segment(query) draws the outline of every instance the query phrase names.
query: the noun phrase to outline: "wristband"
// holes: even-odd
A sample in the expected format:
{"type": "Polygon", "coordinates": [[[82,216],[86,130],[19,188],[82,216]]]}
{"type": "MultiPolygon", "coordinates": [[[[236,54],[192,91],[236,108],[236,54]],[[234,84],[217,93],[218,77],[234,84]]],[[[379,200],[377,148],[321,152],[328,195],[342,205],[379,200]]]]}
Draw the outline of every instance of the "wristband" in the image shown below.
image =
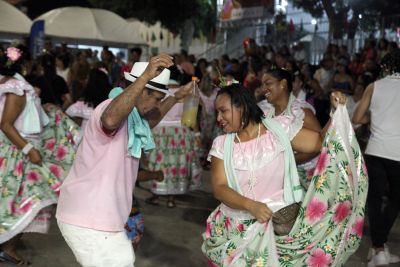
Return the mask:
{"type": "Polygon", "coordinates": [[[33,146],[32,144],[28,142],[23,148],[22,150],[23,154],[27,155],[29,152],[33,147],[33,146]]]}

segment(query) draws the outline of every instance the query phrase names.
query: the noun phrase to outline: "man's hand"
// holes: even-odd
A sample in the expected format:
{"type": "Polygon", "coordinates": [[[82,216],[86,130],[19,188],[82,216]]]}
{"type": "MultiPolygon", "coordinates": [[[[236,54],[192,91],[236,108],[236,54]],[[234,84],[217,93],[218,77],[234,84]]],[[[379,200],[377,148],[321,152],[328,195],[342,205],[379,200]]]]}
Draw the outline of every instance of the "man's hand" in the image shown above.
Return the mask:
{"type": "Polygon", "coordinates": [[[183,86],[181,86],[179,90],[175,92],[174,96],[178,103],[179,102],[183,102],[186,97],[191,94],[195,92],[193,91],[194,85],[195,82],[196,84],[196,81],[192,81],[183,86]]]}
{"type": "Polygon", "coordinates": [[[160,54],[160,55],[152,57],[149,62],[149,63],[144,72],[141,76],[148,80],[148,81],[158,76],[165,68],[169,68],[170,67],[174,64],[173,61],[173,57],[170,56],[166,54],[160,54]]]}

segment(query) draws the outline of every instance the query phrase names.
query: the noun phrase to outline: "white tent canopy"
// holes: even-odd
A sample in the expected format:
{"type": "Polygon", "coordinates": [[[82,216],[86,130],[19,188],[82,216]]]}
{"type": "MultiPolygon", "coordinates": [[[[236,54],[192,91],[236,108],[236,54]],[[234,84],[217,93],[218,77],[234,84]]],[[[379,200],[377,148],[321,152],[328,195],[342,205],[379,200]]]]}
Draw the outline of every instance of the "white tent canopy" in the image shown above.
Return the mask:
{"type": "Polygon", "coordinates": [[[45,20],[45,35],[51,37],[56,41],[64,41],[82,44],[93,45],[105,45],[125,47],[135,45],[147,45],[138,33],[136,34],[129,29],[127,21],[113,12],[102,9],[98,9],[78,7],[65,7],[52,10],[36,18],[35,21],[40,20],[45,20]]]}
{"type": "Polygon", "coordinates": [[[5,35],[15,36],[20,35],[28,35],[32,24],[32,22],[25,14],[15,7],[3,0],[0,0],[0,34],[5,35]]]}

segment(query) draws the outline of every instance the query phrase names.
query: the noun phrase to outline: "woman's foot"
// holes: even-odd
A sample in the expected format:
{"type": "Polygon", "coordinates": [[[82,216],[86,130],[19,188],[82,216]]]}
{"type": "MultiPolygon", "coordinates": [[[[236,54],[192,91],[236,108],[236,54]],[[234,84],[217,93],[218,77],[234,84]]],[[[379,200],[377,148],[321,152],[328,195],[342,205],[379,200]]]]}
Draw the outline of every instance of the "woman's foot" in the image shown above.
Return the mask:
{"type": "Polygon", "coordinates": [[[155,205],[159,205],[159,197],[155,195],[153,195],[153,196],[146,199],[145,200],[146,203],[148,204],[155,205]]]}

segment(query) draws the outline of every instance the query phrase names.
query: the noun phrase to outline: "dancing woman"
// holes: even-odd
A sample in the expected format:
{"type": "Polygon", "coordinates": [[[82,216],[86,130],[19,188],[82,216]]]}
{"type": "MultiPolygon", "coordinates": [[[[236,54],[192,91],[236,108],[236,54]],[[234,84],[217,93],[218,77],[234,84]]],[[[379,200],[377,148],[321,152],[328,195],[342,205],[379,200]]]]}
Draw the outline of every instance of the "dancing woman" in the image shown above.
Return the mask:
{"type": "MultiPolygon", "coordinates": [[[[210,153],[212,165],[212,183],[215,197],[222,202],[208,217],[202,250],[211,266],[341,266],[358,246],[362,233],[367,182],[363,161],[359,149],[349,124],[349,120],[345,121],[346,110],[342,106],[338,107],[326,132],[322,146],[319,133],[305,128],[293,129],[292,116],[278,116],[272,119],[265,118],[262,111],[258,108],[253,97],[240,85],[234,84],[220,90],[216,99],[217,119],[227,134],[216,138],[210,153]],[[297,173],[293,154],[293,150],[306,153],[322,152],[307,192],[302,191],[297,173]],[[296,202],[302,202],[295,224],[289,233],[283,236],[275,236],[271,218],[276,210],[296,202]]],[[[345,96],[337,92],[330,98],[334,107],[345,103],[345,96]]]]}

